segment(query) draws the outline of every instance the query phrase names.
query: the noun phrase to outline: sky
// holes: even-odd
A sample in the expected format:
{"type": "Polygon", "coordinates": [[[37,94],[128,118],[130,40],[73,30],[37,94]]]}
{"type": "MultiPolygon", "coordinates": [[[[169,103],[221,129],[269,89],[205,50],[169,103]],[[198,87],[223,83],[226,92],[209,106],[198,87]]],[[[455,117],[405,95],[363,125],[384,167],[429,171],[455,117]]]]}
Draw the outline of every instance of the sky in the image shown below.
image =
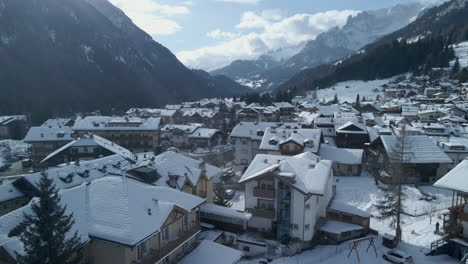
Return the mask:
{"type": "Polygon", "coordinates": [[[282,50],[286,53],[298,51],[307,40],[313,39],[321,33],[333,27],[342,26],[346,23],[348,16],[357,14],[361,11],[393,6],[397,4],[418,1],[430,2],[440,0],[109,0],[115,5],[121,9],[131,18],[134,23],[152,36],[154,40],[160,43],[169,49],[189,68],[198,68],[210,71],[226,65],[237,59],[254,59],[261,55],[273,50],[282,50]]]}

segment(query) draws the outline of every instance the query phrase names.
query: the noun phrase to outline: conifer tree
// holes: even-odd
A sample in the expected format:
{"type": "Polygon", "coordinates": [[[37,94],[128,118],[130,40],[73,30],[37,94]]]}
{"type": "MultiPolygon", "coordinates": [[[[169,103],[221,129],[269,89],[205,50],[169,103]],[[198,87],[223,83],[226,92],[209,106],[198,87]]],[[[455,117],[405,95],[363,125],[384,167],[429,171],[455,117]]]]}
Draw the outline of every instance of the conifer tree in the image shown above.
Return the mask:
{"type": "Polygon", "coordinates": [[[459,60],[457,57],[456,60],[452,69],[452,75],[453,75],[457,74],[460,70],[460,65],[459,60]]]}
{"type": "Polygon", "coordinates": [[[360,95],[358,94],[357,93],[355,105],[358,110],[360,109],[360,95]]]}
{"type": "Polygon", "coordinates": [[[31,203],[32,214],[24,214],[24,220],[10,232],[9,236],[18,236],[24,247],[24,255],[21,255],[16,252],[17,262],[23,264],[36,264],[40,263],[49,264],[67,264],[80,263],[82,256],[80,249],[82,245],[78,236],[77,231],[70,237],[66,234],[71,230],[74,223],[73,214],[65,215],[66,206],[61,206],[59,193],[52,181],[46,173],[42,173],[38,186],[38,200],[31,203]]]}

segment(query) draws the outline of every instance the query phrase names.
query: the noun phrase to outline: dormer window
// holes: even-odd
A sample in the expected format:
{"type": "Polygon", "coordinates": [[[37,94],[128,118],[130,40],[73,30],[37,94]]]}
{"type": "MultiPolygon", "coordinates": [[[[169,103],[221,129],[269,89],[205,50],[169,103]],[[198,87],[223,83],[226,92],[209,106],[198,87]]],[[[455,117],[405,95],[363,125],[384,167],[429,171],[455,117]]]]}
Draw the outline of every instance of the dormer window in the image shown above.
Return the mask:
{"type": "Polygon", "coordinates": [[[269,144],[272,145],[277,145],[278,144],[278,140],[274,139],[270,139],[269,144]]]}
{"type": "Polygon", "coordinates": [[[262,130],[258,130],[257,132],[257,136],[263,136],[264,135],[264,131],[262,130]]]}

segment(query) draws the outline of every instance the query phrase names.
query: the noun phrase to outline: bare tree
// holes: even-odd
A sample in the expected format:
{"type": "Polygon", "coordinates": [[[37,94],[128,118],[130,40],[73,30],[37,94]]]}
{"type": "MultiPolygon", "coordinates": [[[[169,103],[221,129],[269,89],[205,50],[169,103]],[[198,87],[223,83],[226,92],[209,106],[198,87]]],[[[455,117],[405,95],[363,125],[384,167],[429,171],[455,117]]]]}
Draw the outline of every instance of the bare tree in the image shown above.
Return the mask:
{"type": "Polygon", "coordinates": [[[429,217],[430,223],[431,224],[432,224],[432,220],[435,216],[437,211],[437,208],[435,204],[433,203],[429,204],[431,205],[426,206],[424,211],[427,216],[429,217]]]}
{"type": "Polygon", "coordinates": [[[406,211],[403,203],[406,197],[402,190],[403,177],[408,176],[404,168],[404,164],[409,160],[412,155],[411,150],[411,141],[406,134],[406,125],[404,124],[400,127],[394,127],[395,137],[395,141],[387,152],[390,160],[389,173],[393,182],[381,188],[386,192],[386,196],[382,200],[378,201],[376,206],[380,214],[379,219],[391,219],[390,226],[395,228],[396,236],[397,241],[401,241],[402,233],[401,222],[402,224],[401,215],[406,211]]]}

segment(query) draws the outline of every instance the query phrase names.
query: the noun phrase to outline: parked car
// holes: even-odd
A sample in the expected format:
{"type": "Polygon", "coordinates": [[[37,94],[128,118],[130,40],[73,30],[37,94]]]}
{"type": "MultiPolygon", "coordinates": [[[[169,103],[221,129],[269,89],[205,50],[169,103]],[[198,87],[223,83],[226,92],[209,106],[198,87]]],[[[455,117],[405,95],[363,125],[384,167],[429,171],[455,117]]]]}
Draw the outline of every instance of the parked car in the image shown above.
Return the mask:
{"type": "Polygon", "coordinates": [[[395,263],[402,264],[414,264],[412,256],[405,252],[400,250],[391,250],[383,254],[383,258],[388,261],[395,263]]]}

